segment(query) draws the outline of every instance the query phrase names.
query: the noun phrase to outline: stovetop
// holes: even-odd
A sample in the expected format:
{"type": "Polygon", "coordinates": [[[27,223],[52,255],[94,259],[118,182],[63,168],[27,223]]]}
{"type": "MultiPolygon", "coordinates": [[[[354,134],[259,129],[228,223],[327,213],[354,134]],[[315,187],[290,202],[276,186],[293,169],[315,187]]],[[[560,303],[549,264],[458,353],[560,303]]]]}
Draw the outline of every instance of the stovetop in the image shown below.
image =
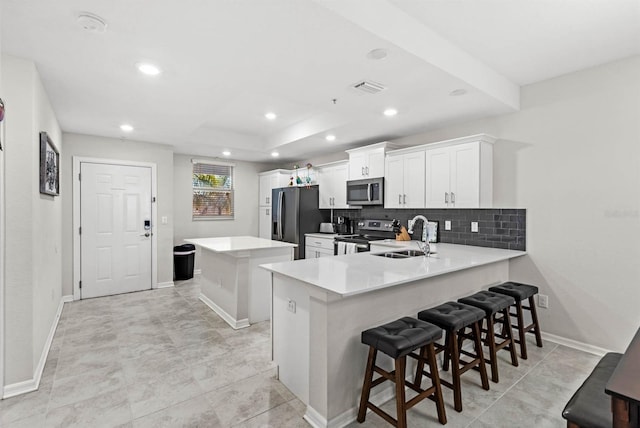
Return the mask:
{"type": "Polygon", "coordinates": [[[357,223],[359,233],[351,235],[345,235],[336,237],[336,240],[344,242],[365,243],[378,240],[391,239],[395,238],[395,234],[393,231],[393,220],[359,220],[357,223]]]}

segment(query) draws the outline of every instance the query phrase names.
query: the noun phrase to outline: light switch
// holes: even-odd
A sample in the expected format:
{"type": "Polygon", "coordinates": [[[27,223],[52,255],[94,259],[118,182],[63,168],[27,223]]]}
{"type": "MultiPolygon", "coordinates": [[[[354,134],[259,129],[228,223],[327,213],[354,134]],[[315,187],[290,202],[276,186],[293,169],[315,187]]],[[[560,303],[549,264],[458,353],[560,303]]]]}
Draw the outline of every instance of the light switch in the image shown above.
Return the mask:
{"type": "Polygon", "coordinates": [[[168,217],[166,216],[162,216],[161,219],[161,223],[166,225],[167,223],[168,225],[168,217]]]}
{"type": "Polygon", "coordinates": [[[447,220],[445,222],[445,231],[450,231],[451,229],[451,221],[447,220]]]}

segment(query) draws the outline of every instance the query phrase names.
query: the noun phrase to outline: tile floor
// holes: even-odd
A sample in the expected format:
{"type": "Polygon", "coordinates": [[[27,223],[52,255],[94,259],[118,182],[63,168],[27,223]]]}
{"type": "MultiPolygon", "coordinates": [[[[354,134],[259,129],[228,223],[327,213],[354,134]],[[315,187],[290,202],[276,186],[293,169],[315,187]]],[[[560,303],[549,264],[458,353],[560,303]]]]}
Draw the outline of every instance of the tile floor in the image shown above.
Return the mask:
{"type": "MultiPolygon", "coordinates": [[[[0,401],[0,428],[37,427],[308,427],[302,417],[306,407],[275,379],[275,367],[269,360],[269,322],[260,323],[236,332],[200,301],[197,280],[178,282],[177,287],[88,300],[65,304],[38,391],[0,401]]],[[[463,376],[463,414],[453,411],[451,391],[444,389],[448,421],[447,427],[566,427],[560,415],[565,403],[598,361],[598,357],[546,342],[544,348],[531,347],[530,358],[516,368],[509,365],[504,356],[500,368],[500,384],[491,383],[491,391],[482,390],[474,372],[463,376]]],[[[431,401],[424,401],[409,411],[409,426],[438,426],[435,409],[431,401]]],[[[383,427],[390,426],[375,414],[369,414],[364,424],[353,423],[350,427],[383,427]]],[[[394,405],[392,400],[383,407],[392,414],[394,405]]]]}

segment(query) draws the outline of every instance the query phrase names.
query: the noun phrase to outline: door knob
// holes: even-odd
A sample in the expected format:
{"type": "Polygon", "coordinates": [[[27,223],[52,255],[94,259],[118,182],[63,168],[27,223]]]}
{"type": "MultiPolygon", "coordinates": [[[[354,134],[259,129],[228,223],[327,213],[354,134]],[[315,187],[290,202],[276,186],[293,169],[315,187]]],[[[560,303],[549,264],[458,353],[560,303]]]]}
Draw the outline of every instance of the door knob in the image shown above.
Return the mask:
{"type": "Polygon", "coordinates": [[[143,234],[139,236],[149,237],[151,234],[148,232],[143,233],[145,234],[143,234]]]}

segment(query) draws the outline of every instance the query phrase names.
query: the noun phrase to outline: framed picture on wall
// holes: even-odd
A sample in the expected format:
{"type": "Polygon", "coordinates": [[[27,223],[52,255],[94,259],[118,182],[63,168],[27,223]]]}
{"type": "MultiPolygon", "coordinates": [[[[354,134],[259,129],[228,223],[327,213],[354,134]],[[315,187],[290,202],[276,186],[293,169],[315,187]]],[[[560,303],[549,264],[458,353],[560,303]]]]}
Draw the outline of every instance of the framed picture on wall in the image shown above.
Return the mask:
{"type": "Polygon", "coordinates": [[[59,196],[59,152],[46,132],[40,132],[40,193],[55,196],[59,196]]]}

